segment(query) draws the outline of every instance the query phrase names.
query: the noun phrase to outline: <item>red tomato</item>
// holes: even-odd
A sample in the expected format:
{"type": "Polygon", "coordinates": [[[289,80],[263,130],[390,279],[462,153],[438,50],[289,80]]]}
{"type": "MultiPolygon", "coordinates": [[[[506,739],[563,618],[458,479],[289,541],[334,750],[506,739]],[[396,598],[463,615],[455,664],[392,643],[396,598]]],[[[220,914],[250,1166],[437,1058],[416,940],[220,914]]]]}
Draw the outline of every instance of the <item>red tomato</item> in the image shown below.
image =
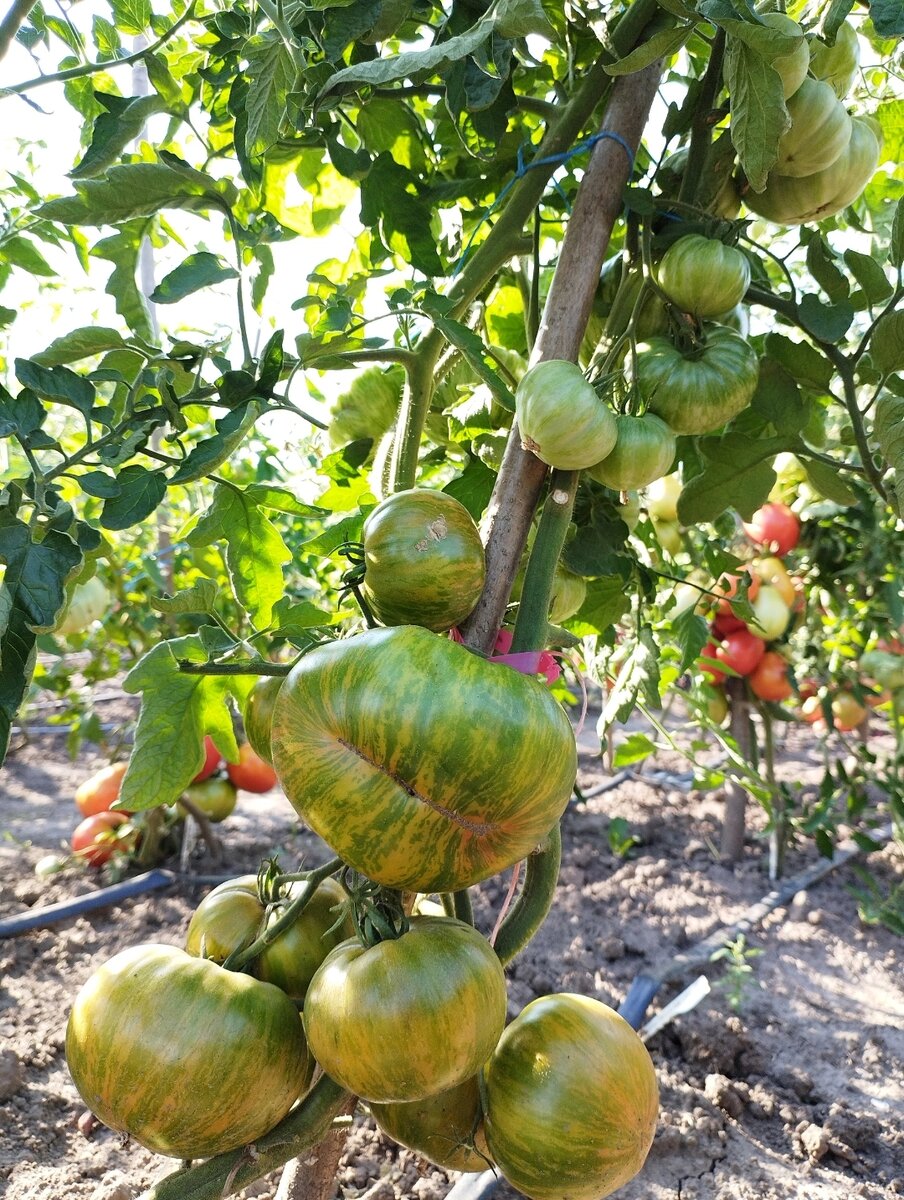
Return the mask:
{"type": "Polygon", "coordinates": [[[249,792],[262,793],[271,790],[277,783],[276,773],[271,766],[258,756],[248,743],[243,743],[239,748],[239,763],[227,763],[227,774],[236,786],[249,792]]]}
{"type": "Polygon", "coordinates": [[[123,762],[111,764],[101,769],[80,785],[75,794],[75,802],[83,818],[108,811],[119,796],[123,777],[129,764],[123,762]]]}
{"type": "Polygon", "coordinates": [[[754,513],[750,522],[743,522],[743,527],[747,535],[755,544],[765,546],[778,556],[783,556],[792,550],[798,544],[800,533],[800,522],[797,516],[787,505],[773,502],[766,504],[754,513]]]}
{"type": "Polygon", "coordinates": [[[789,698],[793,693],[793,688],[788,675],[788,664],[781,654],[774,651],[766,651],[761,660],[749,677],[749,683],[752,691],[758,698],[769,701],[781,701],[789,698]]]}
{"type": "MultiPolygon", "coordinates": [[[[737,595],[740,578],[740,575],[726,574],[721,576],[714,588],[714,592],[722,597],[717,603],[717,612],[721,615],[732,615],[731,599],[737,595]]],[[[747,595],[748,601],[753,601],[757,596],[760,585],[760,579],[746,566],[743,570],[749,575],[750,579],[747,595]]]]}
{"type": "Polygon", "coordinates": [[[726,636],[716,650],[715,657],[739,675],[748,676],[757,666],[765,654],[765,641],[746,630],[739,630],[726,636]]]}
{"type": "Polygon", "coordinates": [[[222,759],[221,755],[210,736],[206,735],[204,740],[205,758],[205,762],[198,774],[193,778],[192,783],[199,783],[209,778],[219,766],[222,759]]]}
{"type": "Polygon", "coordinates": [[[730,634],[747,628],[746,622],[737,617],[730,611],[726,613],[719,612],[712,623],[712,632],[716,635],[717,639],[721,639],[730,634]]]}
{"type": "Polygon", "coordinates": [[[115,851],[126,847],[128,843],[127,838],[120,839],[112,835],[112,830],[128,821],[128,817],[124,813],[104,811],[87,817],[74,829],[71,839],[71,845],[75,855],[93,867],[100,867],[110,859],[115,851]]]}
{"type": "Polygon", "coordinates": [[[711,681],[716,684],[724,682],[725,676],[723,672],[714,664],[717,657],[717,647],[716,643],[711,641],[706,644],[701,651],[699,658],[713,661],[700,661],[700,670],[710,677],[711,681]]]}

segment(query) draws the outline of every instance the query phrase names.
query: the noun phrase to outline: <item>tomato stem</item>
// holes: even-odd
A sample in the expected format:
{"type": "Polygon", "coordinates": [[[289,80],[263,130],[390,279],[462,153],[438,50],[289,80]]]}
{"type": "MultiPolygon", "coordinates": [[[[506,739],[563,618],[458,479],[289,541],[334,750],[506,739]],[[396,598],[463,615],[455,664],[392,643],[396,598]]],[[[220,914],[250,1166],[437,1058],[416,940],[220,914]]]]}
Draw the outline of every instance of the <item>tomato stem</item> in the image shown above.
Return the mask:
{"type": "Polygon", "coordinates": [[[553,471],[538,530],[528,563],[511,648],[512,653],[545,648],[548,638],[548,621],[555,572],[570,524],[580,472],[553,471]]]}
{"type": "Polygon", "coordinates": [[[525,948],[544,921],[553,903],[561,859],[562,847],[560,826],[557,822],[544,841],[525,861],[524,884],[518,897],[499,929],[494,944],[494,948],[503,965],[507,965],[525,948]]]}

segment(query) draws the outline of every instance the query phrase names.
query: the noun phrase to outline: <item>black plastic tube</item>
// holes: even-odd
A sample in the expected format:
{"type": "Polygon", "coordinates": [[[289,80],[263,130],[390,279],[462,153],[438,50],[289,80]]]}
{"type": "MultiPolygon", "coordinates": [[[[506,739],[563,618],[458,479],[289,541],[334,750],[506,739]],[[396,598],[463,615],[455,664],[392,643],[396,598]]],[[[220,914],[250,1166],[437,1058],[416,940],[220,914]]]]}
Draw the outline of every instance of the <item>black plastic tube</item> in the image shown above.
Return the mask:
{"type": "Polygon", "coordinates": [[[167,870],[157,869],[93,892],[53,904],[34,909],[0,922],[0,938],[16,936],[36,928],[40,928],[118,903],[123,900],[174,884],[178,878],[176,874],[167,870]]]}

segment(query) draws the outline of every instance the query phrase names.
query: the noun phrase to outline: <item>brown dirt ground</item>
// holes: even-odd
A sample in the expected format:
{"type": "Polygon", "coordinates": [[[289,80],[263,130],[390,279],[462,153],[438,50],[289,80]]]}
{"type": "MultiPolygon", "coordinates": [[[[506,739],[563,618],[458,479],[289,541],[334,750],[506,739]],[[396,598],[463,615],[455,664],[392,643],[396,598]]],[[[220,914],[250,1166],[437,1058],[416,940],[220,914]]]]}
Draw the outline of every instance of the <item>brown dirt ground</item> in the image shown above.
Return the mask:
{"type": "MultiPolygon", "coordinates": [[[[641,1174],[618,1194],[625,1200],[838,1200],[904,1196],[904,977],[901,942],[885,929],[860,923],[850,867],[843,867],[769,917],[748,940],[762,953],[753,961],[753,982],[738,1013],[729,1008],[718,964],[706,969],[714,989],[692,1013],[680,1017],[648,1042],[661,1083],[662,1112],[650,1157],[641,1174]]],[[[720,795],[688,792],[655,777],[655,770],[684,771],[682,760],[664,755],[645,765],[643,776],[569,808],[563,822],[565,853],[555,909],[533,943],[508,971],[511,1015],[536,996],[557,990],[582,992],[616,1006],[637,972],[692,945],[723,923],[731,922],[770,889],[763,872],[763,844],[752,830],[745,860],[733,870],[720,865],[711,847],[718,841],[720,795]],[[611,854],[605,831],[615,815],[627,819],[643,842],[627,862],[611,854]]],[[[188,879],[171,888],[83,917],[0,942],[0,1194],[11,1200],[128,1200],[176,1166],[102,1128],[85,1138],[76,1125],[84,1108],[69,1078],[62,1049],[67,1010],[78,987],[100,963],[121,949],[144,940],[180,943],[204,887],[188,879]]],[[[64,844],[76,820],[72,792],[102,760],[92,750],[69,762],[61,736],[45,733],[18,748],[0,775],[0,918],[97,888],[98,877],[73,869],[42,881],[32,871],[37,859],[64,844]]],[[[360,1113],[349,1139],[337,1182],[337,1196],[375,1200],[441,1200],[455,1179],[393,1145],[360,1113]]],[[[242,793],[239,806],[223,827],[229,873],[254,870],[260,858],[278,850],[283,864],[319,862],[327,851],[299,822],[280,792],[260,797],[242,793]]],[[[784,749],[780,773],[790,780],[818,780],[821,760],[809,731],[793,731],[784,749]]],[[[496,878],[476,889],[479,925],[487,930],[502,904],[507,880],[496,878]]],[[[886,887],[901,873],[900,855],[889,849],[870,858],[870,868],[886,887]]],[[[597,756],[582,755],[580,785],[588,792],[607,777],[597,756]]],[[[794,848],[787,868],[792,875],[814,860],[812,846],[794,848]]],[[[277,1175],[242,1193],[267,1200],[276,1194],[277,1175]]],[[[651,1013],[675,995],[692,976],[657,995],[651,1013]]],[[[501,1183],[496,1200],[510,1200],[518,1194],[501,1183]]],[[[223,870],[200,857],[196,871],[223,870]]]]}

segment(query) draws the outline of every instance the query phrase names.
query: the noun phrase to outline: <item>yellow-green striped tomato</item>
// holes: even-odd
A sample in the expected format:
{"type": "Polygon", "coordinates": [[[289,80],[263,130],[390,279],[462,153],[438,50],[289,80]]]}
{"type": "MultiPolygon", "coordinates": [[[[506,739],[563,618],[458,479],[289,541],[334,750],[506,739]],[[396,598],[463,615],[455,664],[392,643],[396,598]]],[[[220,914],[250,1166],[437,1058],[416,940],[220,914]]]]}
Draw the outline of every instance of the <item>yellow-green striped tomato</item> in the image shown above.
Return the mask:
{"type": "Polygon", "coordinates": [[[814,174],[799,179],[772,174],[763,193],[748,191],[744,198],[746,206],[757,214],[779,224],[793,225],[822,220],[839,212],[858,198],[875,172],[880,156],[880,140],[867,118],[854,117],[850,140],[846,149],[832,165],[814,174]]]}
{"type": "Polygon", "coordinates": [[[664,421],[651,413],[640,416],[621,414],[617,417],[618,437],[614,448],[606,459],[587,470],[591,478],[619,492],[642,488],[665,475],[671,467],[675,454],[676,436],[664,421]]]}
{"type": "Polygon", "coordinates": [[[492,1157],[510,1184],[534,1200],[600,1200],[628,1182],[642,1167],[653,1138],[658,1110],[658,1091],[653,1064],[637,1033],[614,1010],[591,998],[567,993],[545,996],[529,1004],[507,1028],[485,1068],[485,1134],[492,1157]]]}
{"type": "Polygon", "coordinates": [[[476,524],[465,507],[449,493],[426,489],[413,489],[394,493],[373,509],[364,523],[363,536],[365,563],[364,596],[377,619],[384,625],[416,624],[438,632],[447,630],[468,616],[481,594],[485,578],[485,552],[476,524]]]}
{"type": "Polygon", "coordinates": [[[733,330],[717,325],[704,327],[704,344],[694,351],[683,351],[667,338],[653,338],[638,348],[636,381],[638,389],[649,410],[659,415],[676,434],[703,434],[719,428],[748,405],[756,389],[759,373],[759,361],[755,349],[733,330]]]}
{"type": "Polygon", "coordinates": [[[492,1165],[483,1135],[478,1078],[473,1076],[455,1087],[420,1101],[405,1103],[370,1103],[371,1112],[379,1127],[391,1138],[444,1169],[471,1172],[483,1171],[492,1165]]]}
{"type": "Polygon", "coordinates": [[[746,256],[738,249],[698,234],[689,234],[675,241],[664,254],[657,271],[658,284],[672,302],[683,311],[692,313],[699,318],[712,318],[731,310],[742,300],[750,284],[751,270],[746,256]]]}
{"type": "Polygon", "coordinates": [[[791,125],[782,135],[778,144],[778,156],[774,169],[774,174],[798,178],[812,175],[829,167],[838,160],[850,141],[852,126],[851,117],[828,83],[807,78],[787,104],[791,125]]]}
{"type": "Polygon", "coordinates": [[[347,864],[385,886],[423,892],[458,890],[499,872],[526,856],[548,832],[566,808],[576,774],[575,741],[568,717],[542,684],[501,664],[491,663],[452,641],[412,625],[372,630],[316,649],[303,657],[288,675],[275,704],[271,740],[276,771],[292,806],[347,864]]]}
{"type": "Polygon", "coordinates": [[[320,966],[309,986],[304,1003],[304,1023],[312,1053],[325,1072],[344,1087],[367,1100],[381,1102],[414,1102],[456,1086],[476,1074],[496,1045],[505,1023],[506,993],[503,965],[488,942],[473,927],[449,917],[411,917],[409,930],[399,938],[364,947],[354,938],[335,948],[320,966]]]}
{"type": "Polygon", "coordinates": [[[261,677],[254,685],[249,693],[242,715],[245,732],[248,742],[259,757],[272,766],[272,757],[270,747],[270,733],[273,705],[283,681],[283,676],[261,677]]]}
{"type": "Polygon", "coordinates": [[[593,464],[608,454],[615,442],[616,432],[614,415],[584,376],[576,364],[566,360],[548,360],[537,364],[524,375],[516,391],[516,413],[522,445],[551,467],[564,470],[580,470],[593,464]]]}
{"type": "Polygon", "coordinates": [[[830,46],[825,42],[815,37],[810,44],[810,70],[817,79],[825,81],[832,87],[839,99],[843,99],[852,85],[857,74],[860,60],[860,50],[858,37],[853,27],[845,21],[838,29],[834,45],[830,46]]]}
{"type": "Polygon", "coordinates": [[[310,1085],[314,1067],[296,1007],[281,990],[171,946],[144,944],[118,953],[91,976],[75,999],[67,1027],[66,1057],[73,1080],[86,1105],[108,1127],[126,1133],[153,1152],[180,1158],[204,1158],[248,1144],[272,1129],[310,1085]]]}

